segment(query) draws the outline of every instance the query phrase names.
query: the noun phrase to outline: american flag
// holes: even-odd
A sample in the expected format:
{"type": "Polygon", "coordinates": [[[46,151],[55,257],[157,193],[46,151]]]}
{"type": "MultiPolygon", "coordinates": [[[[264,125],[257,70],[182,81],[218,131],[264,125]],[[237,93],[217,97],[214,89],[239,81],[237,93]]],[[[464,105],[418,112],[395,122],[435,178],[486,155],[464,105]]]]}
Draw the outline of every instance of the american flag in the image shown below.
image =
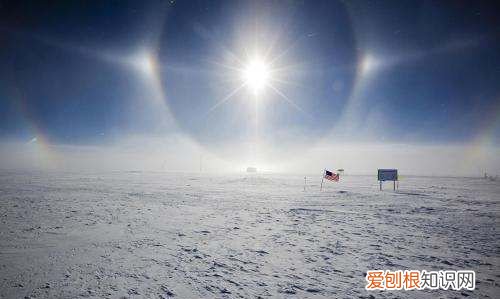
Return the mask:
{"type": "Polygon", "coordinates": [[[329,180],[338,182],[339,180],[339,174],[337,173],[332,173],[331,171],[325,170],[324,178],[329,180]]]}

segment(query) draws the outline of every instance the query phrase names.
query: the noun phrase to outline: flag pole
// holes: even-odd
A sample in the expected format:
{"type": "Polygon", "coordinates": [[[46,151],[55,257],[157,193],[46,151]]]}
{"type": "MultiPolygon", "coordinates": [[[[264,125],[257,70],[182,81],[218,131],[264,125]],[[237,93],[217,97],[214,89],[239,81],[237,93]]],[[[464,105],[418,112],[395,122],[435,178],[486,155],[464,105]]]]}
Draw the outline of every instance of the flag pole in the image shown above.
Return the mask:
{"type": "Polygon", "coordinates": [[[321,186],[320,187],[320,191],[322,191],[323,182],[324,178],[324,176],[326,169],[324,169],[322,176],[321,186]]]}

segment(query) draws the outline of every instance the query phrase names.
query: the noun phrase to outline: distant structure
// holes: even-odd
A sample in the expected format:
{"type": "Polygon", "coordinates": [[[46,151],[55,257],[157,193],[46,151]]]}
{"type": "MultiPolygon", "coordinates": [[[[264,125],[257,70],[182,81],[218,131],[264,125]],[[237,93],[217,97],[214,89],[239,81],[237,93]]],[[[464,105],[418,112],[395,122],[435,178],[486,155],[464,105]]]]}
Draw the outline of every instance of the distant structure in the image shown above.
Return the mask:
{"type": "Polygon", "coordinates": [[[249,173],[255,173],[257,172],[257,168],[255,167],[247,167],[246,172],[249,173]]]}
{"type": "Polygon", "coordinates": [[[396,190],[396,181],[398,181],[398,170],[396,169],[378,169],[378,179],[380,187],[380,190],[382,190],[382,182],[385,181],[393,181],[393,190],[396,190]]]}
{"type": "Polygon", "coordinates": [[[486,172],[484,175],[484,179],[486,179],[492,181],[497,181],[499,177],[497,176],[499,175],[494,176],[492,175],[488,175],[486,172]]]}

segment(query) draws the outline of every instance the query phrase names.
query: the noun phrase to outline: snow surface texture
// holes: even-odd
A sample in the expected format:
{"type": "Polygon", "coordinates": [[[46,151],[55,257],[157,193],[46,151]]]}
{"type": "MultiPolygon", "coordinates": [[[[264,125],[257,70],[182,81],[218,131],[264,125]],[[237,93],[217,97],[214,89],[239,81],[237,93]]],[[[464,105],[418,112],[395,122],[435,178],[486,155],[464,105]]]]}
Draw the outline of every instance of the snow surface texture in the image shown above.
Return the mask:
{"type": "Polygon", "coordinates": [[[303,192],[303,176],[288,176],[257,174],[222,175],[127,172],[87,174],[61,173],[4,173],[0,175],[0,274],[0,298],[73,298],[77,297],[112,298],[256,298],[260,297],[295,298],[453,298],[457,297],[484,298],[499,298],[500,260],[500,235],[498,230],[500,215],[500,187],[498,183],[481,179],[408,177],[401,180],[399,192],[392,191],[392,183],[386,183],[384,192],[379,191],[375,176],[344,176],[340,183],[326,182],[323,191],[319,191],[320,177],[309,177],[307,190],[303,192]],[[365,272],[373,269],[476,270],[476,291],[365,291],[365,272]]]}

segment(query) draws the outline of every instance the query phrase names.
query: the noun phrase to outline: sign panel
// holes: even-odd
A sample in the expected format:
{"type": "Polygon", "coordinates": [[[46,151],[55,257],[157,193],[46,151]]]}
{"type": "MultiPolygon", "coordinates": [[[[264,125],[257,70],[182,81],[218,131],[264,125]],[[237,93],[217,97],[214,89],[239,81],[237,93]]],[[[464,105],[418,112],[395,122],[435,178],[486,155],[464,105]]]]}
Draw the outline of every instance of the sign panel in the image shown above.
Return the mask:
{"type": "Polygon", "coordinates": [[[398,180],[398,176],[397,169],[378,169],[378,180],[381,181],[396,181],[398,180]]]}

